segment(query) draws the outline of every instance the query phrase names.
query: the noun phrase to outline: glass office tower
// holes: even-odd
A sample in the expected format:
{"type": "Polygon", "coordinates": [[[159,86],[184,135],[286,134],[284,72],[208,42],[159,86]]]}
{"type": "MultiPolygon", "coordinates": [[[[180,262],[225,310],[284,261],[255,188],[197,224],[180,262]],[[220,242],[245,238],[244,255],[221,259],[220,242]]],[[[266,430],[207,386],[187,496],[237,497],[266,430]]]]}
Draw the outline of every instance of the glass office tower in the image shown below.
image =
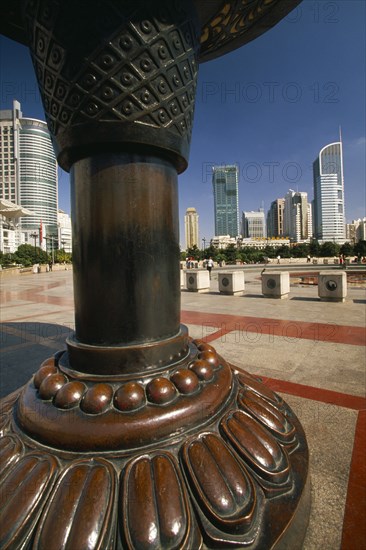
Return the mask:
{"type": "Polygon", "coordinates": [[[228,235],[235,237],[239,235],[239,212],[238,189],[238,167],[233,165],[219,166],[213,168],[213,178],[212,176],[214,198],[215,232],[215,236],[228,235]]]}
{"type": "Polygon", "coordinates": [[[30,118],[23,117],[20,103],[14,100],[12,109],[0,111],[0,197],[20,205],[33,212],[34,215],[21,218],[21,230],[26,233],[39,229],[42,223],[45,234],[52,235],[57,239],[58,183],[57,164],[49,132],[45,122],[30,118]]]}

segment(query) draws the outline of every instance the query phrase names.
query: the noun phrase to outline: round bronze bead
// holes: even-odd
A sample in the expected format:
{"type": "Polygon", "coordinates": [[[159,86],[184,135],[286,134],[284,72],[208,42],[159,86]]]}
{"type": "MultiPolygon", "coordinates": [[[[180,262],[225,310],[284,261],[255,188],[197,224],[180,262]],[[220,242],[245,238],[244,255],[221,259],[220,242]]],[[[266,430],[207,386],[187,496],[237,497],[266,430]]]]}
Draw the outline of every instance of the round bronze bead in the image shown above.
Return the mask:
{"type": "Polygon", "coordinates": [[[202,352],[207,351],[213,352],[216,353],[216,351],[212,346],[207,343],[202,342],[197,345],[197,349],[202,352]]]}
{"type": "Polygon", "coordinates": [[[117,409],[121,411],[130,411],[135,410],[141,407],[146,401],[144,389],[140,384],[134,382],[130,382],[120,387],[116,392],[114,396],[114,403],[117,409]]]}
{"type": "Polygon", "coordinates": [[[148,384],[146,389],[148,398],[150,402],[157,404],[164,404],[169,402],[173,400],[176,395],[176,391],[175,387],[171,381],[162,377],[154,379],[148,384]]]}
{"type": "Polygon", "coordinates": [[[40,368],[34,376],[33,382],[35,387],[38,389],[46,378],[52,374],[56,374],[58,371],[54,364],[47,364],[45,365],[40,367],[40,368]]]}
{"type": "Polygon", "coordinates": [[[220,364],[217,354],[215,351],[204,351],[200,353],[199,352],[198,359],[199,359],[207,361],[213,368],[217,368],[221,365],[220,364]]]}
{"type": "Polygon", "coordinates": [[[193,371],[198,377],[201,380],[206,381],[210,381],[213,377],[214,376],[213,367],[208,362],[204,360],[199,359],[195,361],[189,366],[189,369],[193,371]]]}
{"type": "Polygon", "coordinates": [[[39,388],[39,395],[43,400],[47,400],[52,399],[59,389],[67,383],[67,378],[63,375],[59,373],[51,374],[44,379],[39,388]]]}
{"type": "Polygon", "coordinates": [[[71,408],[79,403],[86,389],[86,387],[84,383],[77,381],[73,381],[65,384],[56,394],[54,399],[54,403],[56,407],[63,409],[67,409],[71,408]]]}
{"type": "Polygon", "coordinates": [[[187,369],[181,369],[172,374],[171,380],[174,384],[180,393],[185,394],[190,394],[195,392],[199,386],[199,381],[195,373],[187,369]]]}
{"type": "Polygon", "coordinates": [[[81,408],[85,413],[92,414],[99,414],[105,411],[111,403],[113,395],[113,390],[111,386],[104,383],[100,383],[88,389],[83,398],[81,402],[81,408]]]}

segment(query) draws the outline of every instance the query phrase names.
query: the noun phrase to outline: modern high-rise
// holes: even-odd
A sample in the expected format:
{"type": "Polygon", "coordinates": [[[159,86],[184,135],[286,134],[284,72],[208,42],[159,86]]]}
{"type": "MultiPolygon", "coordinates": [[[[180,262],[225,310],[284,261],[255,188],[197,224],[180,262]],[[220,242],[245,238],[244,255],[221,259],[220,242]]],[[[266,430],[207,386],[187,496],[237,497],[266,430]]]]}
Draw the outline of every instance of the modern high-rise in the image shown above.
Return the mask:
{"type": "Polygon", "coordinates": [[[58,210],[58,242],[59,248],[63,249],[66,253],[72,253],[72,225],[70,216],[62,210],[58,210]]]}
{"type": "Polygon", "coordinates": [[[262,238],[266,237],[265,216],[263,208],[257,211],[243,212],[242,215],[242,233],[244,238],[262,238]]]}
{"type": "Polygon", "coordinates": [[[234,165],[226,165],[213,167],[213,174],[212,178],[214,198],[215,236],[228,235],[231,237],[235,237],[239,235],[239,211],[238,188],[238,167],[234,165]]]}
{"type": "Polygon", "coordinates": [[[322,242],[329,241],[340,243],[344,243],[345,239],[345,213],[344,192],[343,161],[342,142],[340,141],[325,146],[321,150],[313,165],[314,203],[314,237],[322,242]]]}
{"type": "Polygon", "coordinates": [[[25,235],[25,241],[33,242],[30,238],[31,233],[35,231],[40,232],[38,244],[42,244],[42,235],[52,235],[57,239],[58,184],[57,169],[57,164],[49,132],[45,122],[30,118],[23,117],[20,103],[14,100],[12,110],[0,110],[0,197],[22,206],[34,214],[20,219],[20,229],[25,235]]]}
{"type": "Polygon", "coordinates": [[[190,207],[186,209],[185,222],[185,231],[186,249],[191,248],[194,246],[199,247],[199,227],[198,222],[199,216],[195,208],[190,207]]]}
{"type": "Polygon", "coordinates": [[[285,198],[278,198],[272,202],[269,210],[267,214],[267,237],[279,237],[284,235],[283,231],[284,213],[284,208],[285,198]]]}
{"type": "Polygon", "coordinates": [[[308,202],[308,196],[306,192],[300,192],[290,189],[285,197],[284,204],[284,223],[283,230],[285,236],[289,237],[292,242],[298,242],[308,240],[312,235],[311,229],[312,225],[311,206],[308,202]]]}

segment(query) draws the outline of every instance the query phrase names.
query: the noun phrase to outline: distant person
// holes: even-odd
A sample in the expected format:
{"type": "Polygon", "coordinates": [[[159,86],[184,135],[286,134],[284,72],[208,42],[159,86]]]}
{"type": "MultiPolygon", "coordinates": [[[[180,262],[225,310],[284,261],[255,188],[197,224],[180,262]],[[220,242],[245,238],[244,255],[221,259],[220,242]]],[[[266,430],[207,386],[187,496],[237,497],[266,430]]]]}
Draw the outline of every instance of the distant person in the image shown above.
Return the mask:
{"type": "Polygon", "coordinates": [[[277,257],[277,264],[281,264],[280,263],[281,258],[279,254],[277,257]]]}
{"type": "Polygon", "coordinates": [[[311,261],[311,257],[309,254],[307,257],[307,263],[310,263],[311,261]]]}
{"type": "Polygon", "coordinates": [[[212,258],[210,257],[207,262],[207,271],[208,269],[210,280],[211,278],[211,272],[214,265],[212,258]]]}

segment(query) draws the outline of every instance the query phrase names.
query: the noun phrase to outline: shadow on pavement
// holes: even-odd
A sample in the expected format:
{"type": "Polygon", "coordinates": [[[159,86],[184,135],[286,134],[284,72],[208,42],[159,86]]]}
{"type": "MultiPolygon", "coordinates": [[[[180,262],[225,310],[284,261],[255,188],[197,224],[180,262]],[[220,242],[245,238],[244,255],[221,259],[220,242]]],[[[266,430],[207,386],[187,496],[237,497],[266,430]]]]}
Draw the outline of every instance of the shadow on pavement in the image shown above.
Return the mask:
{"type": "Polygon", "coordinates": [[[1,351],[0,374],[0,397],[4,397],[26,383],[38,369],[43,361],[52,356],[58,351],[66,348],[65,339],[73,332],[70,328],[62,325],[34,322],[0,323],[0,347],[1,351]]]}

